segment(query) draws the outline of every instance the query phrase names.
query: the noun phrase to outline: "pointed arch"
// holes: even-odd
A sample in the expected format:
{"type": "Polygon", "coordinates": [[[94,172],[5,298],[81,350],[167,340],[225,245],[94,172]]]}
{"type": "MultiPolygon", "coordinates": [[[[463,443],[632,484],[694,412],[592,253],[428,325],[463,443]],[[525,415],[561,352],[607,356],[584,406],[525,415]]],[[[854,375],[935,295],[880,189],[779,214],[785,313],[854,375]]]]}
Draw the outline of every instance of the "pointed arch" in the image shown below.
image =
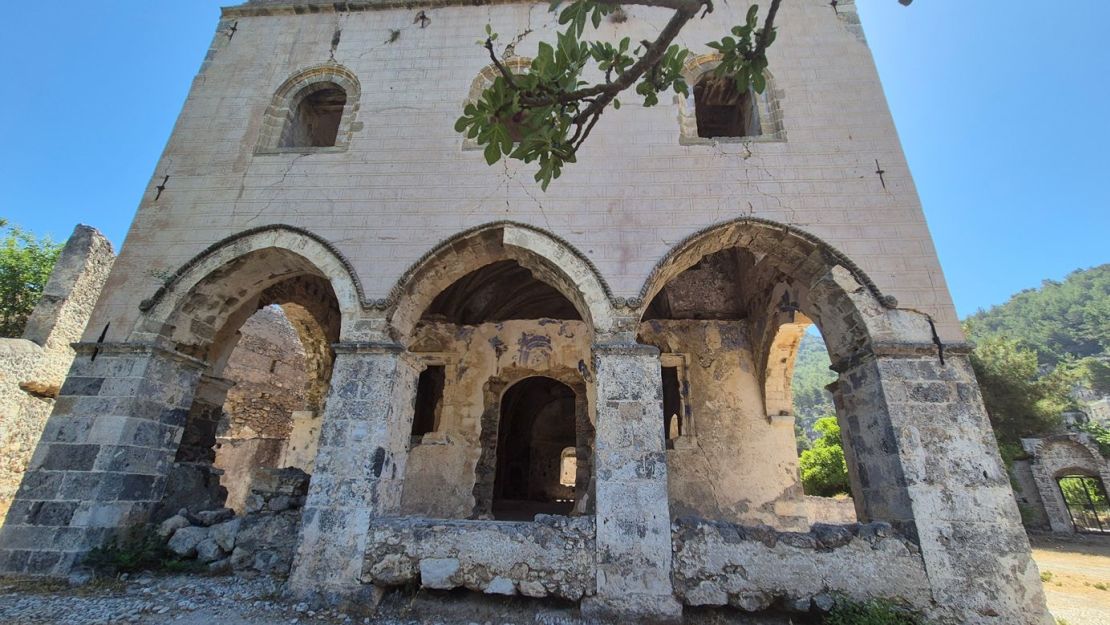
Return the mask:
{"type": "Polygon", "coordinates": [[[595,331],[604,332],[613,328],[614,318],[609,288],[590,261],[570,244],[554,235],[536,227],[510,222],[496,222],[465,231],[445,241],[425,255],[403,274],[391,292],[386,316],[392,328],[402,339],[408,337],[423,313],[439,293],[470,272],[502,260],[513,260],[529,270],[539,280],[553,287],[573,304],[581,316],[595,331]]]}
{"type": "Polygon", "coordinates": [[[653,269],[640,291],[640,298],[633,303],[639,307],[641,316],[647,312],[652,301],[669,282],[707,257],[729,249],[744,251],[749,264],[747,290],[762,295],[749,301],[753,313],[767,322],[765,327],[753,327],[753,338],[765,345],[759,350],[765,357],[781,321],[780,310],[800,311],[823,331],[833,361],[849,359],[870,347],[873,336],[886,325],[881,319],[898,302],[882,293],[866,273],[846,256],[819,238],[795,227],[760,218],[740,218],[711,226],[695,233],[675,245],[653,269]]]}
{"type": "Polygon", "coordinates": [[[180,344],[198,346],[210,344],[232,316],[253,313],[245,304],[268,291],[295,289],[306,293],[304,305],[310,309],[328,302],[337,307],[339,317],[345,320],[357,315],[362,309],[362,287],[350,263],[326,240],[304,229],[278,224],[247,230],[228,237],[207,248],[183,265],[149,298],[139,305],[144,314],[140,319],[136,332],[163,335],[180,344]],[[320,299],[313,299],[312,292],[318,292],[320,299]]]}

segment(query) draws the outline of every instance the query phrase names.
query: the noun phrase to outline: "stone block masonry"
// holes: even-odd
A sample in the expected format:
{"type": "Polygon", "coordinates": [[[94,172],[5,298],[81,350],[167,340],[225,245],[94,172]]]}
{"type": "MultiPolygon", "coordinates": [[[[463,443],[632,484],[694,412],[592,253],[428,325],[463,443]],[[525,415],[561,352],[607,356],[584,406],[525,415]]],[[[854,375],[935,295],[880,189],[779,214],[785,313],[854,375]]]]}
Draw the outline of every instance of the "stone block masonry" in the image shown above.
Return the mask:
{"type": "MultiPolygon", "coordinates": [[[[502,3],[267,0],[228,7],[131,227],[0,534],[0,572],[63,576],[86,551],[167,506],[174,465],[210,463],[230,383],[222,375],[242,327],[260,308],[281,305],[302,340],[308,409],[319,415],[319,439],[291,560],[288,593],[323,603],[364,602],[380,583],[576,599],[583,613],[602,622],[678,622],[686,606],[727,604],[758,611],[767,601],[803,609],[827,607],[830,592],[898,598],[944,625],[1044,625],[1051,622],[916,192],[851,2],[784,2],[770,59],[773,88],[744,106],[756,107],[765,137],[692,137],[699,98],[647,107],[632,95],[598,125],[573,166],[544,194],[532,185],[529,165],[489,166],[452,128],[464,102],[490,73],[488,57],[473,42],[488,23],[525,63],[558,29],[544,4],[502,3]],[[859,527],[812,526],[798,479],[788,397],[797,338],[810,321],[819,328],[838,376],[834,392],[859,527]],[[382,43],[420,9],[430,21],[382,43]],[[689,513],[707,521],[672,524],[689,513]],[[335,124],[326,134],[306,122],[335,124]]],[[[651,39],[666,19],[666,10],[632,6],[624,22],[602,22],[599,39],[651,39]]],[[[711,41],[744,18],[750,2],[721,5],[682,31],[687,42],[711,41]]],[[[690,79],[716,64],[712,51],[693,42],[690,79]]],[[[265,427],[293,434],[287,418],[265,427]]]]}
{"type": "Polygon", "coordinates": [[[95,229],[79,224],[63,248],[37,306],[28,320],[23,337],[0,339],[0,525],[5,517],[74,356],[71,344],[81,338],[115,259],[111,244],[95,229]]]}

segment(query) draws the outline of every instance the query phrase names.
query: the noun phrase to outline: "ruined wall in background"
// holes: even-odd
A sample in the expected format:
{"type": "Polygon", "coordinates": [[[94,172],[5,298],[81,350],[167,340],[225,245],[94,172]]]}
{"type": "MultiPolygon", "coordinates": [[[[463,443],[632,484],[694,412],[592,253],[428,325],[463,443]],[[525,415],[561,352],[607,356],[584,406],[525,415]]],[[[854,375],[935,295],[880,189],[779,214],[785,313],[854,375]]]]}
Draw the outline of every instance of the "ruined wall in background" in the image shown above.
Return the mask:
{"type": "Polygon", "coordinates": [[[102,234],[88,226],[78,224],[59,256],[41,299],[29,319],[22,338],[0,338],[0,522],[4,518],[52,409],[59,389],[75,356],[70,344],[80,339],[115,259],[111,244],[102,234]]]}
{"type": "Polygon", "coordinates": [[[808,529],[809,520],[797,469],[798,458],[792,420],[788,424],[770,423],[765,414],[746,321],[669,321],[659,320],[642,323],[639,339],[658,348],[665,354],[685,354],[689,424],[667,453],[672,518],[691,516],[749,524],[763,523],[782,530],[808,529]]]}
{"type": "Polygon", "coordinates": [[[295,454],[288,463],[286,450],[294,434],[294,422],[298,423],[296,438],[300,453],[315,444],[315,438],[305,434],[317,420],[315,411],[306,416],[308,379],[306,369],[306,353],[296,329],[278,306],[269,306],[259,310],[247,320],[239,330],[240,337],[223,371],[223,377],[233,383],[223,407],[224,417],[218,433],[215,466],[223,471],[220,482],[228,491],[227,506],[241,511],[251,486],[251,473],[257,467],[283,468],[290,465],[309,471],[311,466],[306,453],[295,454]]]}

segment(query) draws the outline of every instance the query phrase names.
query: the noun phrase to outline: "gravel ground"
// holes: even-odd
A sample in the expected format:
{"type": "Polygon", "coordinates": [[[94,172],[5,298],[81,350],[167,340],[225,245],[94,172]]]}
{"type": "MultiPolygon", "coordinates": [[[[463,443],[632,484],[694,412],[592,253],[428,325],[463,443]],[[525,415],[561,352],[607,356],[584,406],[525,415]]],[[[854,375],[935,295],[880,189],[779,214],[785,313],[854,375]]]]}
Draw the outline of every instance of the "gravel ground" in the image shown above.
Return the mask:
{"type": "Polygon", "coordinates": [[[1041,572],[1049,608],[1060,623],[1071,625],[1110,625],[1110,536],[1070,536],[1032,535],[1033,557],[1041,572]]]}
{"type": "MultiPolygon", "coordinates": [[[[400,591],[389,594],[374,617],[352,616],[333,611],[315,612],[306,605],[281,599],[281,582],[263,577],[248,579],[235,576],[159,575],[143,574],[124,580],[98,581],[72,589],[64,583],[35,580],[0,579],[0,624],[7,625],[370,625],[580,625],[584,623],[572,607],[523,599],[493,598],[466,592],[408,594],[400,591]]],[[[684,621],[691,625],[801,625],[809,621],[798,617],[748,616],[733,611],[691,610],[684,621]]]]}

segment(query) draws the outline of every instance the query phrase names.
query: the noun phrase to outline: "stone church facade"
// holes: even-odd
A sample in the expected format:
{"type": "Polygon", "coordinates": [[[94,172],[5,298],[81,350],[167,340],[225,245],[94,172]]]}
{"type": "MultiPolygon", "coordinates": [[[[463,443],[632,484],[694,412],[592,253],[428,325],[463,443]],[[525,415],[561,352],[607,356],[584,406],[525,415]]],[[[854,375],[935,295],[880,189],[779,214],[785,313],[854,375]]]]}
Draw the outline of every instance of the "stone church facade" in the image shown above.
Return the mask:
{"type": "MultiPolygon", "coordinates": [[[[835,595],[895,598],[948,623],[1049,623],[1035,565],[988,422],[920,204],[852,3],[801,0],[784,5],[766,93],[710,102],[694,97],[607,112],[572,167],[542,193],[525,165],[486,165],[481,152],[452,130],[456,117],[492,76],[487,55],[474,43],[487,23],[513,43],[521,65],[557,27],[545,4],[415,3],[254,0],[226,10],[92,317],[0,535],[0,572],[64,576],[86,552],[128,527],[164,517],[182,471],[208,476],[228,407],[228,368],[251,316],[279,305],[304,345],[296,360],[309,381],[298,396],[307,426],[272,424],[311,475],[288,586],[295,595],[361,602],[378,589],[407,584],[577,601],[588,616],[675,621],[685,606],[811,609],[835,595]],[[833,387],[859,524],[815,524],[798,478],[790,387],[795,349],[810,324],[819,327],[839,378],[833,387]]],[[[695,55],[686,65],[689,84],[700,85],[718,60],[700,45],[742,19],[748,5],[723,5],[682,32],[695,55]]],[[[624,21],[603,22],[599,37],[649,39],[668,15],[634,6],[624,21]]]]}

